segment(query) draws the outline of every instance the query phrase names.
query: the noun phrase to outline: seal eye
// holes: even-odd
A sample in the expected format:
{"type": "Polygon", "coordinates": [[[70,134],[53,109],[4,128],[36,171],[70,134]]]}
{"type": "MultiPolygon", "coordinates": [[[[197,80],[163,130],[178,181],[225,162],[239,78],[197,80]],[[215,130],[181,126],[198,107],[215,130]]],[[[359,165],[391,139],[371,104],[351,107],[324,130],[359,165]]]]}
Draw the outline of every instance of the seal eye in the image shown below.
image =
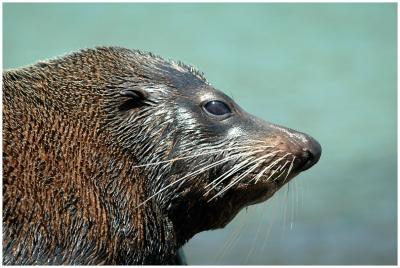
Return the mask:
{"type": "Polygon", "coordinates": [[[204,109],[209,113],[215,116],[226,116],[230,114],[231,114],[231,110],[227,104],[221,101],[215,100],[208,102],[204,105],[204,109]]]}

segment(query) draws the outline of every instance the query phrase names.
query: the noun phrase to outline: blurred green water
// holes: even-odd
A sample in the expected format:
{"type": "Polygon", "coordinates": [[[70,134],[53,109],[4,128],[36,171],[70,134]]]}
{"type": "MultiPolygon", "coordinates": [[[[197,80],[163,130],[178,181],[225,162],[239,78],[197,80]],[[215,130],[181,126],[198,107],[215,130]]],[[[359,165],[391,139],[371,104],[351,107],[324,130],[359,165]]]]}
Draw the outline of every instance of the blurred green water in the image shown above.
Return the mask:
{"type": "Polygon", "coordinates": [[[152,51],[163,56],[193,64],[205,73],[210,82],[233,97],[246,110],[268,121],[281,124],[310,134],[322,143],[323,155],[318,165],[298,177],[268,202],[243,211],[224,229],[199,234],[186,245],[185,250],[189,264],[397,264],[397,139],[396,126],[397,72],[396,63],[397,53],[396,4],[123,4],[3,4],[3,68],[14,68],[79,49],[99,45],[115,45],[152,51]]]}

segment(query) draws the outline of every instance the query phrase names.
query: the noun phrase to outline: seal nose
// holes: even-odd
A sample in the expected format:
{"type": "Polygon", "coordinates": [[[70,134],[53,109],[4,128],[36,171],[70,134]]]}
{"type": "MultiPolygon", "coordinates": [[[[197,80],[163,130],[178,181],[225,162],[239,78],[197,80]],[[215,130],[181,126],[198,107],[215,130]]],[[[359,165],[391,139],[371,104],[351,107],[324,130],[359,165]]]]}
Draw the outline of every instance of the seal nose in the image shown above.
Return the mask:
{"type": "Polygon", "coordinates": [[[295,130],[274,124],[268,123],[264,124],[268,132],[269,137],[268,142],[269,144],[273,144],[281,150],[283,151],[287,151],[290,155],[294,156],[294,171],[299,172],[304,171],[310,168],[318,162],[320,158],[322,149],[318,141],[306,134],[295,130]]]}
{"type": "Polygon", "coordinates": [[[301,159],[302,157],[302,166],[299,167],[299,171],[304,171],[310,168],[318,162],[320,158],[322,149],[321,150],[321,146],[318,141],[317,141],[313,138],[309,136],[307,136],[307,140],[306,145],[302,150],[301,159]]]}

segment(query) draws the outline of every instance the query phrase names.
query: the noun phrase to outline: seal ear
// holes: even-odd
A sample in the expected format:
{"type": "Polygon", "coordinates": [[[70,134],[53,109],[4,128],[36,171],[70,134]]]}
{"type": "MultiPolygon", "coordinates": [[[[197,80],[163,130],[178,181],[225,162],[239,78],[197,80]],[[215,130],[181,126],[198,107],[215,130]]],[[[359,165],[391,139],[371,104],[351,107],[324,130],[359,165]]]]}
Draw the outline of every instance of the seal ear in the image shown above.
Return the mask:
{"type": "Polygon", "coordinates": [[[149,94],[145,91],[141,89],[133,89],[129,88],[131,89],[125,89],[120,91],[120,95],[126,97],[128,97],[136,99],[140,99],[144,100],[147,99],[149,94]]]}
{"type": "Polygon", "coordinates": [[[143,89],[129,88],[130,89],[125,89],[120,91],[120,96],[124,98],[123,99],[122,103],[119,107],[121,111],[126,111],[131,109],[138,108],[144,106],[148,106],[153,102],[149,100],[149,96],[148,92],[144,91],[143,89]]]}

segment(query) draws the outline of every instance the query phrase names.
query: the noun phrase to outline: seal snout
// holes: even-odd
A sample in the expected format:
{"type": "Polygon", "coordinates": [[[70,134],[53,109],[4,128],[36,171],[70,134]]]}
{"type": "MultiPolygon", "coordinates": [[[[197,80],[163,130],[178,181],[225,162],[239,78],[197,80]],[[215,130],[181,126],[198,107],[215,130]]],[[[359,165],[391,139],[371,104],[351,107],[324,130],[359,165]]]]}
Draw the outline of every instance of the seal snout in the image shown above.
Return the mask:
{"type": "Polygon", "coordinates": [[[304,171],[310,168],[318,162],[320,158],[322,149],[321,150],[321,146],[318,141],[317,141],[313,138],[307,135],[304,135],[306,139],[306,141],[302,150],[301,154],[299,155],[301,162],[298,166],[297,169],[299,171],[304,171]]]}

